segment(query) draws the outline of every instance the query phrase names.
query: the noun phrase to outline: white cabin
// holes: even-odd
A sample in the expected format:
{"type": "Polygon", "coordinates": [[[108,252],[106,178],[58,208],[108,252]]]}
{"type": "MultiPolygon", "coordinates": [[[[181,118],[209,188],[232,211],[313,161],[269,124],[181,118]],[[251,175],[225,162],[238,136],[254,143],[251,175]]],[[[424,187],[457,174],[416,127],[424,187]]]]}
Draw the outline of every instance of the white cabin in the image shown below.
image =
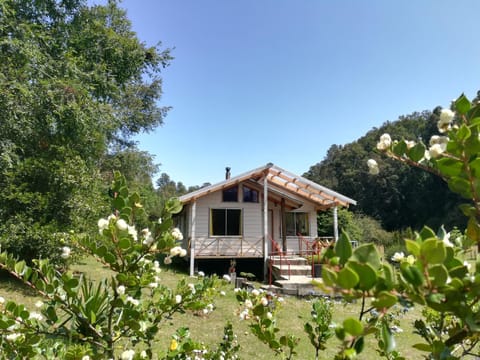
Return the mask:
{"type": "MultiPolygon", "coordinates": [[[[177,218],[177,223],[184,235],[183,247],[187,249],[190,262],[190,274],[193,275],[195,259],[222,258],[230,259],[247,258],[255,258],[264,259],[265,264],[270,253],[280,250],[285,253],[296,254],[302,246],[302,241],[317,239],[317,212],[340,206],[348,206],[357,202],[349,198],[300,176],[295,175],[272,164],[267,165],[234,177],[230,177],[230,169],[227,168],[226,179],[219,183],[205,187],[180,197],[185,208],[177,218]]],[[[334,238],[338,239],[338,232],[335,225],[334,238]]],[[[334,211],[334,222],[336,225],[336,211],[334,211]]]]}

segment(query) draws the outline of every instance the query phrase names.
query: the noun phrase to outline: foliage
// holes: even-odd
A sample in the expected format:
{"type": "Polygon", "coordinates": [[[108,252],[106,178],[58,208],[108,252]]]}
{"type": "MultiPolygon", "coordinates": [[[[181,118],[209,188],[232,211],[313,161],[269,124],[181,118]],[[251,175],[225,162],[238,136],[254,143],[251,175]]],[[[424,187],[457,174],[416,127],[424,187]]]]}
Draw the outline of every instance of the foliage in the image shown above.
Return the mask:
{"type": "MultiPolygon", "coordinates": [[[[138,233],[135,226],[135,220],[138,214],[144,211],[138,194],[129,192],[124,178],[116,172],[112,187],[112,208],[116,209],[115,213],[98,221],[98,234],[94,237],[83,235],[78,237],[78,244],[112,271],[112,277],[96,283],[82,275],[59,270],[48,259],[34,260],[34,266],[29,266],[6,252],[0,253],[0,266],[22,281],[37,293],[43,300],[37,304],[38,312],[27,310],[23,305],[0,298],[0,347],[7,358],[30,358],[36,356],[73,359],[102,358],[115,358],[121,353],[121,358],[152,358],[152,343],[161,326],[177,312],[200,311],[206,316],[214,309],[212,298],[220,284],[217,279],[204,277],[194,285],[181,280],[175,290],[161,284],[158,275],[160,271],[157,254],[167,253],[166,264],[175,256],[185,256],[186,251],[177,246],[183,235],[176,229],[172,229],[172,215],[181,211],[181,203],[173,199],[166,204],[161,221],[155,221],[150,229],[145,229],[138,233]]],[[[185,358],[186,354],[210,350],[188,339],[188,329],[179,329],[177,333],[178,341],[182,342],[181,351],[171,345],[165,358],[185,358]]],[[[209,351],[208,359],[219,359],[222,352],[232,354],[238,351],[230,327],[226,326],[225,333],[227,337],[216,350],[209,351]]],[[[71,256],[71,249],[65,246],[61,252],[65,258],[71,256]]]]}
{"type": "MultiPolygon", "coordinates": [[[[332,145],[323,160],[310,168],[304,175],[315,182],[322,184],[350,197],[356,199],[357,204],[351,211],[361,213],[379,221],[384,229],[388,231],[398,230],[408,227],[419,229],[425,224],[437,229],[443,223],[448,229],[455,225],[463,228],[465,222],[456,206],[459,202],[458,196],[450,192],[445,183],[431,173],[424,172],[417,168],[399,164],[392,159],[382,159],[381,177],[369,177],[366,168],[362,165],[370,158],[380,161],[380,156],[375,151],[375,145],[381,134],[386,132],[394,134],[400,139],[429,139],[435,133],[438,116],[435,112],[425,111],[400,117],[396,121],[384,123],[379,129],[375,128],[354,142],[344,145],[332,145]]],[[[351,233],[352,239],[356,239],[355,234],[351,233]]]]}
{"type": "MultiPolygon", "coordinates": [[[[447,109],[441,110],[437,124],[440,133],[445,134],[432,136],[428,147],[422,142],[413,142],[403,139],[393,142],[389,134],[382,134],[376,148],[397,161],[420,168],[438,176],[446,182],[451,190],[470,201],[460,207],[469,220],[465,235],[455,230],[455,238],[441,227],[437,234],[426,226],[413,237],[405,240],[408,256],[397,252],[392,259],[399,263],[397,268],[380,261],[380,257],[373,244],[364,244],[353,250],[347,235],[341,236],[330,256],[330,266],[323,266],[322,273],[325,289],[341,293],[348,298],[361,298],[363,303],[367,296],[373,298],[371,305],[378,313],[377,324],[385,320],[387,311],[399,303],[421,304],[438,315],[417,320],[415,327],[425,342],[414,345],[417,349],[427,352],[432,359],[459,359],[469,355],[476,356],[480,326],[480,309],[478,305],[480,298],[479,262],[472,271],[469,263],[464,260],[465,250],[480,242],[480,190],[478,186],[478,169],[480,149],[480,105],[476,101],[472,103],[462,94],[452,106],[455,112],[447,109]]],[[[337,337],[344,342],[338,359],[349,358],[363,351],[363,338],[372,332],[378,335],[381,355],[391,359],[398,359],[400,355],[395,352],[393,333],[387,322],[374,327],[372,322],[365,324],[360,321],[366,312],[362,310],[359,319],[347,319],[336,331],[337,337]]],[[[378,175],[380,166],[374,161],[369,161],[371,172],[378,175]]]]}
{"type": "MultiPolygon", "coordinates": [[[[57,232],[64,232],[70,229],[85,231],[91,222],[107,210],[108,202],[99,169],[112,171],[107,165],[107,155],[118,148],[122,150],[132,145],[131,137],[143,131],[150,131],[162,123],[167,109],[157,105],[161,95],[160,70],[172,60],[168,50],[162,51],[157,47],[148,47],[140,42],[132,30],[124,11],[117,7],[117,1],[110,1],[104,6],[88,6],[85,0],[57,1],[53,0],[25,1],[1,0],[0,5],[0,122],[0,188],[0,242],[11,251],[26,258],[44,256],[47,252],[37,252],[35,247],[24,251],[30,241],[35,242],[34,234],[21,229],[35,227],[44,234],[53,229],[57,232]],[[23,239],[25,246],[14,247],[7,243],[12,237],[23,239]],[[19,232],[15,233],[17,224],[19,232]]],[[[53,253],[61,245],[50,240],[42,244],[53,253]]]]}
{"type": "Polygon", "coordinates": [[[304,324],[304,329],[307,334],[312,345],[315,349],[315,360],[319,359],[319,352],[326,349],[326,343],[329,338],[333,336],[333,332],[331,329],[333,305],[330,301],[323,298],[321,298],[312,303],[312,314],[313,325],[308,322],[304,324]]]}

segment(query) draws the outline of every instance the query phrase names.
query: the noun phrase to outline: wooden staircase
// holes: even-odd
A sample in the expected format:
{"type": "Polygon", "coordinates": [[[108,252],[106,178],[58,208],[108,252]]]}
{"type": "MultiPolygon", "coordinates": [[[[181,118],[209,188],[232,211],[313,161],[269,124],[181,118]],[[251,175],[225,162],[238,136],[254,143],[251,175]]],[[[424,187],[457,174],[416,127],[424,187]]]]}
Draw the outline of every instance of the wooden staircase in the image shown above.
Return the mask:
{"type": "Polygon", "coordinates": [[[312,277],[312,267],[308,264],[306,259],[302,257],[290,255],[284,255],[282,256],[272,256],[269,260],[268,266],[271,271],[270,285],[266,285],[265,288],[271,291],[284,294],[300,296],[315,295],[322,295],[319,289],[312,282],[321,280],[312,277]]]}

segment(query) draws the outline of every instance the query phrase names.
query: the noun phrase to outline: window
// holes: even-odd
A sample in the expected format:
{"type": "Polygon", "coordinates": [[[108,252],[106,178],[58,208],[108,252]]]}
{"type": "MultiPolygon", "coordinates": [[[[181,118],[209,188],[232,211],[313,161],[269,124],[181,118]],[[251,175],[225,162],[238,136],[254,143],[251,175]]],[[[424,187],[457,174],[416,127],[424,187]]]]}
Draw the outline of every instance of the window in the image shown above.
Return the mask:
{"type": "Polygon", "coordinates": [[[246,186],[243,186],[243,201],[245,202],[249,202],[258,203],[259,201],[259,192],[246,186]]]}
{"type": "Polygon", "coordinates": [[[226,189],[223,190],[223,201],[226,202],[238,202],[238,187],[236,186],[234,187],[233,187],[226,189]]]}
{"type": "Polygon", "coordinates": [[[240,209],[211,209],[210,226],[210,232],[212,236],[240,236],[242,233],[242,220],[241,222],[242,210],[240,209]]]}
{"type": "Polygon", "coordinates": [[[299,234],[305,236],[309,236],[308,221],[308,214],[299,212],[287,212],[286,215],[286,236],[296,236],[299,234]]]}

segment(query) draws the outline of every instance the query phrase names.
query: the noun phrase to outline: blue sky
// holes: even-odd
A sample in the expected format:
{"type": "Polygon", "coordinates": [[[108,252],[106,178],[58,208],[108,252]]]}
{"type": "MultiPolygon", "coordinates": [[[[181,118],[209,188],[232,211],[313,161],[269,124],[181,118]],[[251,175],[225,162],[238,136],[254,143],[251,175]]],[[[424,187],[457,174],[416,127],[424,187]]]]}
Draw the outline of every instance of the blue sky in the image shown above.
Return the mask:
{"type": "Polygon", "coordinates": [[[151,46],[161,41],[164,47],[171,47],[174,60],[163,72],[164,92],[161,105],[173,107],[165,119],[165,124],[154,132],[137,138],[140,149],[149,151],[161,165],[160,171],[169,174],[172,180],[181,181],[187,186],[223,180],[225,166],[231,166],[233,176],[271,162],[292,172],[301,174],[323,159],[331,144],[345,144],[356,140],[372,128],[411,112],[432,109],[438,105],[446,106],[462,92],[472,98],[480,88],[480,37],[477,28],[480,1],[423,0],[419,1],[381,0],[247,0],[237,1],[215,0],[124,0],[120,5],[125,8],[140,39],[151,46]]]}

